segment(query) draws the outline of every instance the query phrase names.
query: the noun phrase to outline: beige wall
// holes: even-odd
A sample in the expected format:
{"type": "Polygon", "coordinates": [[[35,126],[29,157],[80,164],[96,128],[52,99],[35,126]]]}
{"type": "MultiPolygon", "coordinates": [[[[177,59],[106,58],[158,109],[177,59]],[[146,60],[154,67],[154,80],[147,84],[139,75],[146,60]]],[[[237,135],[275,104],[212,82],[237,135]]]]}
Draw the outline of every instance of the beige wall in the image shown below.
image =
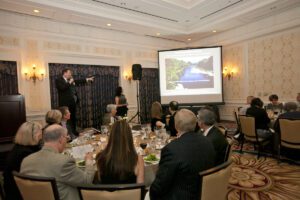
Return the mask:
{"type": "Polygon", "coordinates": [[[232,111],[245,104],[247,95],[253,95],[261,98],[266,103],[268,103],[268,96],[273,93],[279,94],[279,100],[284,102],[295,101],[296,95],[300,90],[300,21],[300,8],[298,7],[271,17],[265,18],[259,21],[217,34],[211,36],[191,44],[191,46],[202,46],[223,45],[223,67],[229,66],[237,69],[237,74],[230,80],[224,78],[223,85],[225,106],[220,106],[220,111],[221,119],[234,120],[232,111]]]}
{"type": "Polygon", "coordinates": [[[268,96],[274,93],[279,96],[279,100],[283,102],[294,101],[298,92],[300,92],[300,37],[300,28],[296,28],[291,30],[265,36],[250,40],[237,43],[233,45],[225,45],[223,48],[223,67],[228,66],[237,69],[237,73],[229,80],[224,77],[223,84],[225,106],[220,106],[220,110],[222,119],[233,119],[232,111],[245,103],[245,100],[248,95],[252,95],[260,98],[266,103],[268,103],[268,96]]]}
{"type": "Polygon", "coordinates": [[[93,27],[59,22],[46,19],[0,11],[0,60],[13,60],[18,62],[18,76],[19,92],[25,96],[26,104],[27,117],[32,120],[42,120],[45,114],[50,108],[50,91],[48,67],[48,63],[53,62],[81,64],[91,64],[120,66],[120,84],[123,88],[124,92],[128,99],[130,111],[129,115],[134,114],[136,109],[136,85],[134,81],[129,82],[124,79],[123,74],[127,71],[131,71],[132,64],[139,63],[145,68],[149,67],[154,68],[158,67],[157,60],[157,50],[166,49],[182,46],[182,43],[158,39],[125,33],[95,28],[93,27]],[[33,64],[37,65],[39,71],[43,71],[45,75],[44,81],[39,81],[35,84],[31,81],[25,80],[24,71],[31,69],[33,64]]]}

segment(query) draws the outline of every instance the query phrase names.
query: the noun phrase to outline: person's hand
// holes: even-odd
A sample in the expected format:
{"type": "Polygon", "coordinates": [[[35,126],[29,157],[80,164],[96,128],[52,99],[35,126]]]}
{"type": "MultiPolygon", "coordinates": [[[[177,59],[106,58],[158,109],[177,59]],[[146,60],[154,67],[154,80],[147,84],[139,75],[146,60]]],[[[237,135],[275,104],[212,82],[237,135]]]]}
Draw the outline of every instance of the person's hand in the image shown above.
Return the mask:
{"type": "Polygon", "coordinates": [[[85,79],[87,80],[85,81],[89,82],[93,82],[94,81],[94,77],[90,77],[85,79]]]}
{"type": "Polygon", "coordinates": [[[70,84],[73,84],[74,83],[74,79],[72,77],[69,81],[70,84]]]}

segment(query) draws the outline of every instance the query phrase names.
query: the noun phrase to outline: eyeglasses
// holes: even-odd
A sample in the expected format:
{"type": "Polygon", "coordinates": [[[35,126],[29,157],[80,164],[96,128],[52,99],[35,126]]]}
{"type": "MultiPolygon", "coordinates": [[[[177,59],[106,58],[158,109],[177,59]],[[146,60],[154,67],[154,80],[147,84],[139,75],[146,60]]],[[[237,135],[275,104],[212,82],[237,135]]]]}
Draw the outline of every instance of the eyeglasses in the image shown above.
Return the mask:
{"type": "Polygon", "coordinates": [[[67,141],[71,139],[72,138],[68,135],[63,135],[63,137],[67,139],[67,141]]]}

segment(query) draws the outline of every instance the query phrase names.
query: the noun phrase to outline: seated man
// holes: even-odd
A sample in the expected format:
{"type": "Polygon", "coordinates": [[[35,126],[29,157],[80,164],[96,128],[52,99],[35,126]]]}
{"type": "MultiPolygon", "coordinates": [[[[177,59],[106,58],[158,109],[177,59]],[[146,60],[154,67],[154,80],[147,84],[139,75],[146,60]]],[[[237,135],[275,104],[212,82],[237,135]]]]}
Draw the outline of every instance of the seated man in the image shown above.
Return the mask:
{"type": "Polygon", "coordinates": [[[203,135],[207,137],[212,143],[214,147],[216,153],[216,157],[215,164],[216,165],[222,164],[224,162],[226,151],[226,149],[228,145],[228,141],[218,128],[213,125],[216,123],[216,118],[214,113],[211,109],[204,108],[198,111],[198,123],[200,128],[203,132],[203,135]]]}
{"type": "Polygon", "coordinates": [[[53,177],[57,180],[57,185],[60,197],[61,200],[79,200],[79,195],[76,186],[88,184],[92,183],[94,175],[94,171],[92,163],[92,154],[86,154],[86,167],[84,171],[76,167],[75,160],[69,156],[62,154],[66,144],[68,137],[66,129],[59,125],[51,125],[45,129],[43,134],[44,146],[41,150],[37,152],[32,154],[24,159],[21,165],[20,173],[27,175],[47,177],[53,177]]]}
{"type": "Polygon", "coordinates": [[[72,129],[70,122],[71,113],[70,112],[67,106],[63,106],[58,108],[58,110],[61,112],[62,116],[61,123],[60,123],[62,127],[66,128],[68,132],[68,134],[71,139],[72,140],[76,138],[77,137],[73,134],[72,129]]]}
{"type": "Polygon", "coordinates": [[[215,156],[215,152],[213,147],[209,140],[202,135],[194,131],[197,121],[197,119],[193,112],[183,108],[182,110],[178,111],[175,117],[175,126],[178,132],[178,138],[164,147],[161,152],[161,159],[159,163],[159,167],[155,179],[150,188],[150,199],[166,199],[171,200],[176,199],[181,200],[185,199],[194,200],[199,199],[200,189],[201,187],[199,177],[199,172],[210,168],[214,166],[215,156]]]}
{"type": "Polygon", "coordinates": [[[297,111],[297,104],[294,102],[288,102],[284,105],[284,109],[286,112],[280,115],[279,116],[275,122],[274,127],[275,132],[280,133],[279,119],[292,119],[297,120],[295,119],[300,119],[300,111],[297,111]]]}
{"type": "Polygon", "coordinates": [[[239,115],[246,115],[246,112],[249,107],[250,107],[252,99],[255,97],[253,96],[248,96],[246,100],[246,105],[244,105],[244,106],[240,108],[239,113],[239,115]]]}
{"type": "Polygon", "coordinates": [[[104,116],[102,121],[102,125],[111,125],[118,119],[116,115],[117,111],[117,106],[114,104],[108,104],[106,108],[106,112],[104,116]]]}
{"type": "Polygon", "coordinates": [[[283,104],[278,101],[279,99],[278,95],[274,94],[273,94],[269,96],[269,100],[270,102],[266,107],[267,110],[272,110],[277,116],[277,114],[282,112],[283,108],[283,104]]]}

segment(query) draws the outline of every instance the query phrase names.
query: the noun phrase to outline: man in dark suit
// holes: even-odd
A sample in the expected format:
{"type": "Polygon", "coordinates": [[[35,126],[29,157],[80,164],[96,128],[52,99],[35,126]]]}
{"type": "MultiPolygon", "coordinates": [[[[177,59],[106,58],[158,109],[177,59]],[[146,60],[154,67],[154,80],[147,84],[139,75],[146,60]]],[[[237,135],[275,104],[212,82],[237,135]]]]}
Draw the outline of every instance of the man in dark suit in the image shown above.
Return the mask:
{"type": "Polygon", "coordinates": [[[150,199],[157,199],[180,200],[184,199],[193,200],[199,199],[200,189],[200,183],[199,172],[210,168],[214,166],[215,156],[215,152],[211,143],[202,135],[194,131],[197,121],[197,119],[193,112],[183,108],[182,110],[178,111],[175,117],[175,126],[178,132],[178,138],[164,147],[161,152],[161,158],[156,176],[156,177],[150,188],[150,199]]]}
{"type": "Polygon", "coordinates": [[[171,101],[169,104],[169,111],[171,115],[167,116],[168,118],[169,116],[169,119],[167,123],[166,129],[169,131],[170,131],[170,135],[172,136],[176,136],[177,132],[176,128],[175,127],[175,120],[174,120],[176,113],[179,108],[179,105],[177,101],[171,101]]]}
{"type": "Polygon", "coordinates": [[[77,104],[79,100],[77,94],[75,86],[84,84],[88,82],[92,82],[94,79],[94,77],[86,78],[87,79],[74,80],[72,76],[72,73],[70,69],[66,68],[66,69],[62,70],[62,76],[56,79],[56,87],[58,92],[59,106],[59,107],[63,106],[67,106],[68,107],[71,114],[71,118],[72,128],[74,134],[77,134],[76,127],[76,104],[77,104]]]}
{"type": "Polygon", "coordinates": [[[223,163],[225,158],[226,150],[228,145],[228,141],[218,128],[213,125],[216,123],[216,117],[213,111],[207,108],[204,108],[198,111],[198,124],[204,136],[205,136],[210,140],[213,145],[216,152],[216,156],[215,165],[219,165],[223,163]]]}
{"type": "Polygon", "coordinates": [[[286,112],[278,116],[278,117],[274,124],[274,130],[278,133],[280,133],[279,119],[284,119],[299,120],[300,118],[300,111],[297,111],[297,104],[294,102],[288,102],[284,104],[284,109],[286,112]]]}

